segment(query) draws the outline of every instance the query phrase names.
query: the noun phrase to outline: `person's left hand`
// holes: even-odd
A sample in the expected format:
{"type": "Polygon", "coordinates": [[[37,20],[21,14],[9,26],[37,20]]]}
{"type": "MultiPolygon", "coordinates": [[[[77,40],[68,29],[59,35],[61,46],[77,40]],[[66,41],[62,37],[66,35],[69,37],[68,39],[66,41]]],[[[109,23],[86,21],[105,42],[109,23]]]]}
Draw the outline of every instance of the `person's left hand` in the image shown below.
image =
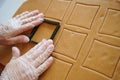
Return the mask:
{"type": "Polygon", "coordinates": [[[43,13],[39,13],[39,11],[37,10],[32,11],[28,12],[30,11],[23,12],[22,14],[16,16],[4,23],[0,24],[0,44],[5,45],[10,45],[18,43],[24,43],[29,42],[29,38],[27,36],[23,35],[17,35],[19,34],[32,28],[33,28],[43,22],[44,18],[44,17],[43,13]]]}

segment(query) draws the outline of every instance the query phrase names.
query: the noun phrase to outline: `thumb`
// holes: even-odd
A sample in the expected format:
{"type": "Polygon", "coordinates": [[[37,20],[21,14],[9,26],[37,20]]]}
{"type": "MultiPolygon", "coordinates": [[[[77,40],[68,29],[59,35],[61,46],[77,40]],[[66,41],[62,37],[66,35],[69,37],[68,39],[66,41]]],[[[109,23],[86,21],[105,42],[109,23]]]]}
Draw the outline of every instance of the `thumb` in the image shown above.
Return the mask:
{"type": "Polygon", "coordinates": [[[14,60],[17,59],[20,55],[20,50],[16,47],[12,47],[12,59],[10,60],[14,60]]]}
{"type": "Polygon", "coordinates": [[[13,37],[9,39],[8,39],[6,44],[9,45],[20,43],[25,43],[29,42],[29,38],[27,36],[23,35],[18,35],[20,36],[13,37]]]}

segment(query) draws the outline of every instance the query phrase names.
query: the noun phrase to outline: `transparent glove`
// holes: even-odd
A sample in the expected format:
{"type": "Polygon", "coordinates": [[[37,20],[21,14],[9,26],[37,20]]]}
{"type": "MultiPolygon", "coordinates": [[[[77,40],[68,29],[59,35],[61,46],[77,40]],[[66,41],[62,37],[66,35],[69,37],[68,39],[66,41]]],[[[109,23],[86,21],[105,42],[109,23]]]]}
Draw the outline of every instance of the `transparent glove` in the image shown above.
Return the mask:
{"type": "Polygon", "coordinates": [[[0,44],[5,45],[9,45],[19,43],[25,43],[29,41],[29,38],[27,36],[23,35],[17,35],[32,28],[38,25],[43,22],[44,18],[43,20],[44,16],[43,13],[39,13],[39,11],[37,10],[35,10],[30,12],[28,11],[21,13],[23,14],[18,15],[15,17],[14,17],[6,22],[5,23],[1,23],[0,26],[0,44]]]}
{"type": "Polygon", "coordinates": [[[5,68],[1,74],[1,80],[37,80],[39,75],[40,75],[50,66],[53,61],[53,57],[50,57],[51,53],[52,53],[54,48],[53,43],[53,41],[51,40],[46,40],[44,39],[43,41],[38,44],[26,53],[24,55],[20,56],[20,52],[18,48],[17,47],[13,47],[12,50],[12,54],[13,56],[9,63],[7,64],[5,68]]]}

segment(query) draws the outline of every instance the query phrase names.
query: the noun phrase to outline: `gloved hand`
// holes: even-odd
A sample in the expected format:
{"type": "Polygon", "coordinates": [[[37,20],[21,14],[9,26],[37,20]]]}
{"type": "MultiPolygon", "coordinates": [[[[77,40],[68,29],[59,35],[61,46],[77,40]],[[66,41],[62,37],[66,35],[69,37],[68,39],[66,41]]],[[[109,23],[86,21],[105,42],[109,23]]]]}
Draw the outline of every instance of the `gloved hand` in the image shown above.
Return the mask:
{"type": "Polygon", "coordinates": [[[39,75],[40,75],[50,66],[53,61],[53,57],[50,57],[51,54],[54,48],[53,43],[53,41],[51,40],[46,40],[44,39],[43,41],[38,44],[26,53],[24,55],[20,56],[20,52],[18,48],[17,47],[13,47],[12,50],[12,54],[13,56],[9,63],[7,64],[5,68],[1,74],[1,78],[0,80],[37,80],[39,75]]]}
{"type": "Polygon", "coordinates": [[[33,28],[43,22],[44,18],[43,20],[44,16],[43,13],[39,13],[39,11],[37,10],[35,10],[30,12],[28,11],[21,13],[23,14],[18,15],[15,17],[14,17],[6,22],[5,23],[1,23],[0,26],[0,44],[5,45],[9,45],[19,43],[25,43],[29,41],[29,38],[27,36],[23,35],[17,35],[19,34],[32,28],[33,28]]]}

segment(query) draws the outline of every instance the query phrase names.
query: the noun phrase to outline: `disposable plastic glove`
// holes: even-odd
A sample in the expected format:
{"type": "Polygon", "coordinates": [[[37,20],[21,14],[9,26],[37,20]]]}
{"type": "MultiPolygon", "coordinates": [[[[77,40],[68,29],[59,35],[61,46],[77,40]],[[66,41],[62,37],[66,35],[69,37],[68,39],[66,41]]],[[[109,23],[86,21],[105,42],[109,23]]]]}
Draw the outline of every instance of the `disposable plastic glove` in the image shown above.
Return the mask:
{"type": "Polygon", "coordinates": [[[26,53],[20,57],[19,54],[20,56],[20,52],[18,48],[17,47],[13,47],[12,50],[12,54],[13,56],[9,63],[7,64],[5,68],[1,74],[1,80],[37,80],[39,75],[40,75],[50,66],[53,61],[53,58],[51,57],[50,56],[54,48],[52,40],[45,40],[44,38],[44,40],[34,47],[26,53]]]}
{"type": "Polygon", "coordinates": [[[5,23],[1,23],[0,26],[0,44],[5,45],[9,45],[19,43],[25,43],[29,41],[29,38],[27,36],[23,35],[17,35],[19,34],[32,28],[33,28],[43,22],[44,18],[43,20],[44,16],[43,13],[39,13],[39,11],[37,10],[35,10],[30,12],[28,11],[21,13],[23,14],[18,15],[15,17],[14,17],[6,22],[5,23]]]}

